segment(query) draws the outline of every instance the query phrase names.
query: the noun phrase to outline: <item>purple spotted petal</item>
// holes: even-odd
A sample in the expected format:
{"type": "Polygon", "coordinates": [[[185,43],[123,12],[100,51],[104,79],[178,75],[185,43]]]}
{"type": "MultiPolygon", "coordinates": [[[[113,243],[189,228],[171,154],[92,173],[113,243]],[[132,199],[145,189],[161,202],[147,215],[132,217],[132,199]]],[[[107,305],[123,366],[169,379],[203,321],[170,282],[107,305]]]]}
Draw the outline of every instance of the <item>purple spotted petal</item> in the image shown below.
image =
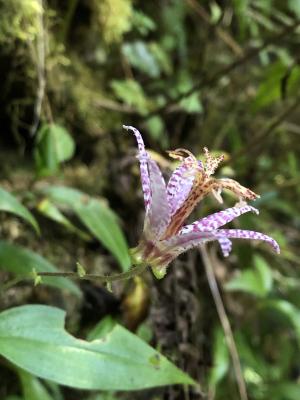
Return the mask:
{"type": "Polygon", "coordinates": [[[221,238],[219,238],[218,241],[219,243],[224,257],[228,257],[232,249],[232,243],[230,239],[223,237],[221,238]]]}
{"type": "Polygon", "coordinates": [[[213,231],[204,231],[192,232],[175,236],[170,239],[164,241],[164,246],[169,249],[167,250],[176,256],[190,249],[209,241],[215,240],[219,241],[223,252],[226,257],[231,249],[231,244],[229,240],[231,238],[245,239],[260,240],[264,241],[270,244],[277,253],[280,253],[280,249],[278,244],[275,240],[270,237],[259,232],[245,230],[233,229],[220,229],[213,231]]]}
{"type": "Polygon", "coordinates": [[[150,157],[145,149],[144,143],[142,137],[140,133],[135,127],[123,125],[123,128],[127,130],[131,130],[135,135],[138,146],[138,156],[140,164],[140,171],[142,187],[144,197],[144,201],[146,213],[148,212],[151,199],[151,189],[149,173],[148,168],[148,160],[150,157]]]}
{"type": "Polygon", "coordinates": [[[152,195],[150,202],[148,214],[146,215],[144,229],[145,236],[154,240],[157,241],[161,236],[164,232],[170,221],[170,209],[169,205],[167,201],[167,196],[165,182],[160,170],[156,162],[149,158],[147,163],[148,163],[149,174],[151,191],[152,195]]]}
{"type": "Polygon", "coordinates": [[[184,226],[180,231],[179,234],[183,234],[191,232],[204,231],[208,231],[215,230],[224,225],[230,222],[234,219],[247,212],[251,211],[257,214],[260,212],[257,209],[251,206],[246,205],[241,207],[234,207],[212,214],[207,217],[201,219],[189,225],[184,226]]]}
{"type": "Polygon", "coordinates": [[[216,231],[216,238],[224,237],[227,238],[249,239],[256,240],[261,240],[266,242],[271,245],[275,252],[280,253],[280,249],[278,243],[272,238],[262,233],[254,231],[247,230],[233,229],[220,229],[216,231]]]}
{"type": "Polygon", "coordinates": [[[213,240],[218,240],[215,236],[215,231],[207,232],[195,232],[179,235],[174,236],[169,239],[165,240],[161,242],[163,247],[165,248],[168,253],[173,255],[173,258],[177,257],[177,256],[186,251],[192,248],[213,240]]]}
{"type": "Polygon", "coordinates": [[[171,214],[172,215],[181,207],[188,195],[193,185],[194,177],[188,165],[188,161],[190,161],[193,159],[191,157],[187,157],[180,165],[180,166],[176,168],[171,177],[167,185],[167,196],[168,202],[170,206],[171,214]]]}

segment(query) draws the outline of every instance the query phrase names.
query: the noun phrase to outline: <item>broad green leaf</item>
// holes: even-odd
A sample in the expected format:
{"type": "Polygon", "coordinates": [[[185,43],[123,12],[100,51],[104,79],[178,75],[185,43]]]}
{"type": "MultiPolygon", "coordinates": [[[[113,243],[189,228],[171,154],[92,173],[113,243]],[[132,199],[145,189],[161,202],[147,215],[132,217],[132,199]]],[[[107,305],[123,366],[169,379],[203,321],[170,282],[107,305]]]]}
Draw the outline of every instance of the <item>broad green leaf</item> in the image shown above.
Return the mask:
{"type": "Polygon", "coordinates": [[[245,379],[250,382],[254,383],[254,381],[260,381],[264,379],[270,379],[270,374],[271,370],[269,366],[264,359],[262,351],[257,349],[258,348],[253,348],[253,343],[250,342],[246,335],[242,331],[238,331],[235,335],[235,339],[238,352],[240,359],[242,363],[245,367],[245,379]]]}
{"type": "Polygon", "coordinates": [[[95,326],[89,333],[87,336],[87,340],[90,341],[101,338],[108,334],[117,324],[116,320],[114,319],[110,316],[106,316],[98,323],[95,326]]]}
{"type": "Polygon", "coordinates": [[[288,6],[290,10],[294,12],[297,16],[298,17],[300,17],[300,0],[288,0],[288,6]]]}
{"type": "Polygon", "coordinates": [[[296,306],[289,302],[285,300],[277,299],[273,300],[271,300],[264,302],[262,306],[265,307],[271,308],[277,311],[278,311],[285,316],[286,316],[294,328],[297,335],[298,340],[300,343],[300,311],[296,306]]]}
{"type": "Polygon", "coordinates": [[[146,35],[151,31],[155,30],[156,26],[155,22],[147,15],[145,14],[140,10],[133,10],[132,19],[132,23],[134,27],[138,30],[140,34],[144,36],[146,35]]]}
{"type": "Polygon", "coordinates": [[[240,291],[250,293],[259,296],[264,296],[265,292],[262,287],[260,277],[257,271],[248,269],[243,271],[238,275],[233,278],[224,286],[227,291],[240,291]]]}
{"type": "Polygon", "coordinates": [[[123,55],[124,55],[132,66],[148,75],[153,78],[157,78],[160,74],[160,66],[157,60],[154,56],[150,46],[146,43],[142,41],[136,41],[132,43],[127,43],[123,45],[122,50],[123,55]]]}
{"type": "Polygon", "coordinates": [[[169,140],[167,135],[166,134],[165,126],[163,121],[161,117],[157,116],[153,116],[145,121],[145,124],[152,138],[159,142],[160,145],[164,148],[168,148],[169,146],[169,140]]]}
{"type": "Polygon", "coordinates": [[[291,64],[290,60],[283,61],[277,61],[266,69],[265,77],[258,90],[257,95],[252,105],[252,108],[254,112],[271,104],[276,102],[283,96],[287,96],[292,93],[299,89],[300,69],[298,66],[292,68],[287,64],[291,64]]]}
{"type": "Polygon", "coordinates": [[[269,293],[272,288],[273,280],[272,276],[272,272],[265,259],[260,256],[254,256],[254,263],[255,269],[248,269],[242,272],[237,276],[230,280],[225,286],[226,290],[231,291],[236,291],[234,290],[242,291],[250,293],[259,297],[265,297],[269,293]]]}
{"type": "Polygon", "coordinates": [[[123,270],[127,270],[131,264],[127,244],[124,236],[119,226],[118,219],[116,215],[108,206],[96,199],[90,197],[84,193],[74,189],[65,187],[54,186],[46,189],[44,191],[54,202],[58,203],[67,204],[77,215],[82,222],[89,230],[117,259],[123,270]]]}
{"type": "Polygon", "coordinates": [[[37,134],[34,152],[37,170],[40,175],[50,175],[57,172],[60,163],[69,160],[73,156],[75,149],[75,144],[71,136],[65,128],[57,124],[51,123],[53,124],[43,124],[37,134]]]}
{"type": "Polygon", "coordinates": [[[63,127],[57,124],[51,124],[50,127],[55,140],[55,149],[57,154],[58,162],[62,162],[70,160],[73,156],[75,151],[75,143],[73,139],[67,130],[63,127]]]}
{"type": "Polygon", "coordinates": [[[266,294],[271,291],[273,284],[272,270],[264,258],[258,255],[254,255],[254,265],[260,277],[261,283],[262,288],[265,293],[266,294]]]}
{"type": "Polygon", "coordinates": [[[23,396],[24,400],[53,400],[53,399],[50,395],[45,387],[37,378],[25,371],[21,369],[18,369],[18,374],[20,378],[22,386],[23,396]]]}
{"type": "Polygon", "coordinates": [[[51,132],[50,124],[43,124],[37,133],[36,138],[34,152],[34,157],[36,165],[37,172],[40,176],[44,176],[53,174],[58,171],[59,163],[57,153],[55,149],[55,141],[54,136],[51,132]]]}
{"type": "Polygon", "coordinates": [[[153,330],[150,325],[145,322],[138,326],[136,333],[142,340],[148,343],[152,340],[153,336],[153,330]]]}
{"type": "Polygon", "coordinates": [[[37,305],[27,305],[6,310],[0,314],[0,353],[14,364],[39,377],[51,380],[60,384],[77,388],[95,390],[134,390],[173,384],[196,384],[193,380],[164,357],[136,336],[122,327],[118,325],[108,334],[104,338],[90,342],[74,338],[64,330],[64,324],[65,312],[53,307],[37,305]]]}
{"type": "Polygon", "coordinates": [[[78,236],[87,241],[91,239],[91,236],[90,236],[86,233],[71,223],[54,204],[48,199],[43,199],[37,206],[38,211],[45,216],[67,228],[70,232],[76,233],[78,236]]]}
{"type": "Polygon", "coordinates": [[[127,79],[125,80],[114,80],[111,82],[111,86],[116,96],[126,104],[130,106],[135,108],[141,115],[145,115],[149,110],[150,104],[146,96],[142,86],[139,83],[139,82],[132,79],[127,79]]]}
{"type": "Polygon", "coordinates": [[[172,65],[170,57],[168,53],[161,44],[155,43],[157,42],[154,42],[150,43],[149,48],[151,52],[156,60],[162,72],[163,72],[167,75],[168,75],[172,74],[173,70],[173,65],[172,65]]]}
{"type": "Polygon", "coordinates": [[[220,381],[224,377],[228,370],[230,362],[229,354],[226,342],[223,331],[218,327],[214,332],[213,354],[212,358],[213,366],[210,371],[209,376],[209,385],[214,389],[220,381]]]}
{"type": "MultiPolygon", "coordinates": [[[[26,278],[32,278],[32,272],[34,268],[38,272],[53,272],[58,271],[56,267],[43,257],[36,253],[23,247],[12,244],[4,241],[0,241],[0,269],[8,271],[18,276],[26,278]]],[[[73,282],[68,279],[59,277],[43,277],[41,282],[62,289],[66,289],[78,296],[81,296],[81,292],[77,286],[73,282]]]]}
{"type": "Polygon", "coordinates": [[[37,233],[39,233],[39,227],[37,222],[33,216],[28,210],[28,209],[21,204],[17,198],[8,192],[1,188],[0,189],[0,210],[3,211],[9,212],[18,216],[22,218],[33,226],[37,233]]]}
{"type": "Polygon", "coordinates": [[[199,94],[198,93],[194,93],[187,97],[186,97],[179,102],[180,105],[182,109],[186,111],[188,113],[201,113],[203,112],[203,108],[201,102],[199,98],[199,94]]]}
{"type": "Polygon", "coordinates": [[[300,398],[300,387],[299,383],[287,382],[282,381],[284,382],[272,383],[274,384],[268,386],[266,395],[268,399],[277,400],[299,400],[300,398]]]}

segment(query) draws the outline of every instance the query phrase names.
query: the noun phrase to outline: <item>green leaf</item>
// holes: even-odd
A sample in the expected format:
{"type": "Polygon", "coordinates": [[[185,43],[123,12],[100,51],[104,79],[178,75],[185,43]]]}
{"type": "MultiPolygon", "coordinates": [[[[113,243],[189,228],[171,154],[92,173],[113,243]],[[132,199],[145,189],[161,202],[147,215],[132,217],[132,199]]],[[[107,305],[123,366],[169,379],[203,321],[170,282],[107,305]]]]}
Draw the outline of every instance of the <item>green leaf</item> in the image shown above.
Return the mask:
{"type": "Polygon", "coordinates": [[[108,334],[117,324],[116,320],[114,319],[110,316],[106,316],[91,330],[87,336],[87,340],[90,341],[101,338],[108,334]]]}
{"type": "Polygon", "coordinates": [[[264,291],[261,284],[260,276],[256,273],[258,272],[248,269],[231,279],[227,284],[226,282],[225,289],[228,291],[240,291],[249,293],[258,296],[264,296],[264,291]]]}
{"type": "Polygon", "coordinates": [[[44,199],[38,204],[37,208],[40,213],[52,220],[62,225],[66,228],[71,232],[76,234],[84,240],[87,240],[85,241],[91,240],[91,237],[86,233],[72,224],[62,213],[49,199],[44,199]]]}
{"type": "Polygon", "coordinates": [[[228,349],[226,343],[223,330],[221,328],[217,328],[214,332],[213,355],[213,366],[210,371],[209,378],[209,385],[214,389],[220,381],[224,377],[228,370],[230,362],[228,349]]]}
{"type": "Polygon", "coordinates": [[[243,271],[237,276],[230,280],[225,286],[226,290],[231,291],[241,291],[249,293],[255,295],[259,297],[265,297],[269,293],[272,288],[273,281],[271,269],[263,258],[259,256],[254,256],[254,262],[255,270],[249,269],[243,271]]]}
{"type": "Polygon", "coordinates": [[[273,383],[268,387],[266,395],[266,398],[274,400],[299,400],[300,398],[300,387],[299,383],[287,382],[279,382],[277,383],[273,383]]]}
{"type": "Polygon", "coordinates": [[[31,224],[37,233],[39,233],[39,227],[37,222],[33,216],[28,210],[28,209],[21,204],[17,198],[13,196],[13,195],[1,188],[0,189],[0,210],[3,211],[9,212],[18,216],[22,218],[26,221],[31,224]]]}
{"type": "Polygon", "coordinates": [[[261,287],[262,287],[265,294],[269,293],[272,289],[273,283],[272,271],[270,267],[264,258],[258,255],[254,255],[254,265],[260,277],[261,283],[261,287]]]}
{"type": "MultiPolygon", "coordinates": [[[[0,269],[8,271],[18,276],[26,278],[32,278],[32,272],[34,269],[38,272],[53,272],[58,271],[56,267],[43,257],[36,253],[23,247],[8,243],[4,241],[0,241],[0,269]]],[[[59,277],[43,277],[42,282],[51,286],[57,287],[61,289],[66,289],[78,296],[81,296],[81,292],[77,286],[73,282],[68,279],[59,277]]]]}
{"type": "Polygon", "coordinates": [[[121,390],[134,390],[173,384],[196,384],[193,380],[155,350],[129,331],[118,325],[104,338],[90,342],[74,338],[64,330],[64,324],[65,312],[53,307],[37,305],[27,305],[6,310],[0,314],[0,353],[14,364],[41,378],[48,379],[64,385],[82,389],[121,390]],[[155,365],[151,362],[153,358],[157,359],[155,365]]]}
{"type": "Polygon", "coordinates": [[[134,27],[138,30],[140,34],[144,36],[148,34],[151,31],[155,30],[156,26],[155,22],[147,15],[142,12],[143,11],[137,10],[133,10],[132,19],[132,23],[134,27]]]}
{"type": "Polygon", "coordinates": [[[129,269],[131,263],[128,250],[128,246],[124,236],[119,226],[118,218],[114,212],[102,202],[96,199],[90,197],[84,193],[74,189],[65,187],[53,186],[44,190],[45,193],[55,202],[66,204],[74,211],[82,222],[97,239],[115,256],[124,271],[129,269]]]}
{"type": "Polygon", "coordinates": [[[65,128],[57,124],[43,124],[37,133],[34,152],[37,170],[40,176],[51,175],[58,171],[59,165],[62,162],[69,160],[73,156],[75,149],[75,144],[71,136],[65,128]]]}
{"type": "Polygon", "coordinates": [[[169,146],[169,140],[167,134],[166,136],[165,126],[163,121],[161,117],[157,116],[154,116],[146,120],[145,124],[152,138],[158,141],[160,145],[164,148],[170,147],[169,146]]]}
{"type": "Polygon", "coordinates": [[[262,306],[265,308],[271,308],[277,311],[278,311],[286,317],[287,317],[290,322],[294,328],[299,342],[300,344],[300,312],[298,308],[294,305],[286,300],[277,299],[275,300],[271,300],[264,302],[262,306]]]}
{"type": "Polygon", "coordinates": [[[126,104],[135,108],[141,115],[145,115],[149,110],[149,105],[150,105],[142,86],[136,81],[132,79],[127,79],[125,80],[114,80],[111,82],[111,86],[116,96],[126,104]]]}
{"type": "Polygon", "coordinates": [[[24,400],[53,400],[53,399],[48,392],[44,386],[38,379],[27,372],[21,369],[18,369],[18,374],[20,378],[22,386],[23,396],[24,400]]]}
{"type": "Polygon", "coordinates": [[[191,114],[194,113],[201,113],[203,112],[203,108],[199,98],[199,94],[198,93],[194,93],[182,99],[179,103],[182,109],[191,114]]]}
{"type": "Polygon", "coordinates": [[[122,50],[123,55],[127,58],[128,62],[134,67],[143,72],[152,78],[157,78],[160,74],[160,68],[159,64],[153,54],[150,47],[145,42],[141,41],[136,41],[132,43],[127,43],[123,45],[122,50]]]}
{"type": "MultiPolygon", "coordinates": [[[[295,13],[297,17],[300,17],[300,0],[288,0],[288,5],[289,9],[295,13]]],[[[299,397],[300,399],[300,396],[299,397]]]]}
{"type": "Polygon", "coordinates": [[[235,339],[238,352],[241,361],[244,366],[244,372],[246,381],[250,383],[254,383],[255,381],[259,381],[271,379],[270,375],[271,369],[269,364],[267,364],[263,356],[263,352],[260,348],[254,347],[254,343],[252,343],[242,331],[237,331],[235,334],[235,339]]]}
{"type": "Polygon", "coordinates": [[[291,62],[288,58],[287,60],[281,60],[277,61],[271,65],[267,68],[265,74],[264,79],[259,88],[256,96],[252,105],[252,109],[254,112],[267,106],[281,99],[281,97],[286,97],[291,94],[299,90],[300,70],[299,66],[290,67],[291,62]]]}

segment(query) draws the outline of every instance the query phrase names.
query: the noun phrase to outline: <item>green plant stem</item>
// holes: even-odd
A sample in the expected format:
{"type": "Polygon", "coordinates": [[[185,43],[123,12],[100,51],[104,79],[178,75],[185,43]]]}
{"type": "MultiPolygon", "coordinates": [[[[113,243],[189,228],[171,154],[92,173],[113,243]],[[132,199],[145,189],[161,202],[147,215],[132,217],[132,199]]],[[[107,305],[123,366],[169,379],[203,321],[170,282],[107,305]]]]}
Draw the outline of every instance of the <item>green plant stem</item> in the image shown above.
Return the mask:
{"type": "Polygon", "coordinates": [[[88,274],[81,276],[76,272],[69,271],[63,272],[36,272],[36,275],[41,277],[45,276],[56,277],[65,277],[81,279],[86,280],[96,280],[105,283],[109,283],[117,281],[126,280],[141,274],[149,266],[146,264],[143,264],[136,266],[125,272],[117,274],[110,275],[88,274]]]}
{"type": "Polygon", "coordinates": [[[210,256],[209,255],[206,246],[202,244],[200,251],[205,269],[207,278],[209,285],[216,307],[219,318],[225,335],[225,339],[232,359],[233,366],[236,376],[238,388],[241,400],[248,400],[247,390],[240,361],[238,352],[231,327],[223,302],[218,286],[213,267],[210,256]]]}

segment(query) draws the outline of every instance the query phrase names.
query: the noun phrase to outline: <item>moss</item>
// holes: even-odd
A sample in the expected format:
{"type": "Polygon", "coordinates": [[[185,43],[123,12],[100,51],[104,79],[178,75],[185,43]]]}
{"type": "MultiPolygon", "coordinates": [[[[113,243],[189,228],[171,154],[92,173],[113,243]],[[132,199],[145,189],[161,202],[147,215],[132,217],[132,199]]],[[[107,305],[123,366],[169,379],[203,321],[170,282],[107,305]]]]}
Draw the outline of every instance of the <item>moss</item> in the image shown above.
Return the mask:
{"type": "Polygon", "coordinates": [[[0,44],[12,44],[15,40],[19,40],[23,42],[32,41],[35,39],[39,31],[39,19],[43,11],[42,4],[39,0],[0,0],[0,40],[0,44]]]}
{"type": "Polygon", "coordinates": [[[103,1],[94,0],[94,9],[95,13],[94,16],[96,24],[100,24],[102,31],[102,35],[104,40],[106,44],[112,44],[110,43],[120,42],[124,34],[124,33],[128,32],[131,28],[133,12],[133,9],[131,0],[101,0],[103,1]]]}

